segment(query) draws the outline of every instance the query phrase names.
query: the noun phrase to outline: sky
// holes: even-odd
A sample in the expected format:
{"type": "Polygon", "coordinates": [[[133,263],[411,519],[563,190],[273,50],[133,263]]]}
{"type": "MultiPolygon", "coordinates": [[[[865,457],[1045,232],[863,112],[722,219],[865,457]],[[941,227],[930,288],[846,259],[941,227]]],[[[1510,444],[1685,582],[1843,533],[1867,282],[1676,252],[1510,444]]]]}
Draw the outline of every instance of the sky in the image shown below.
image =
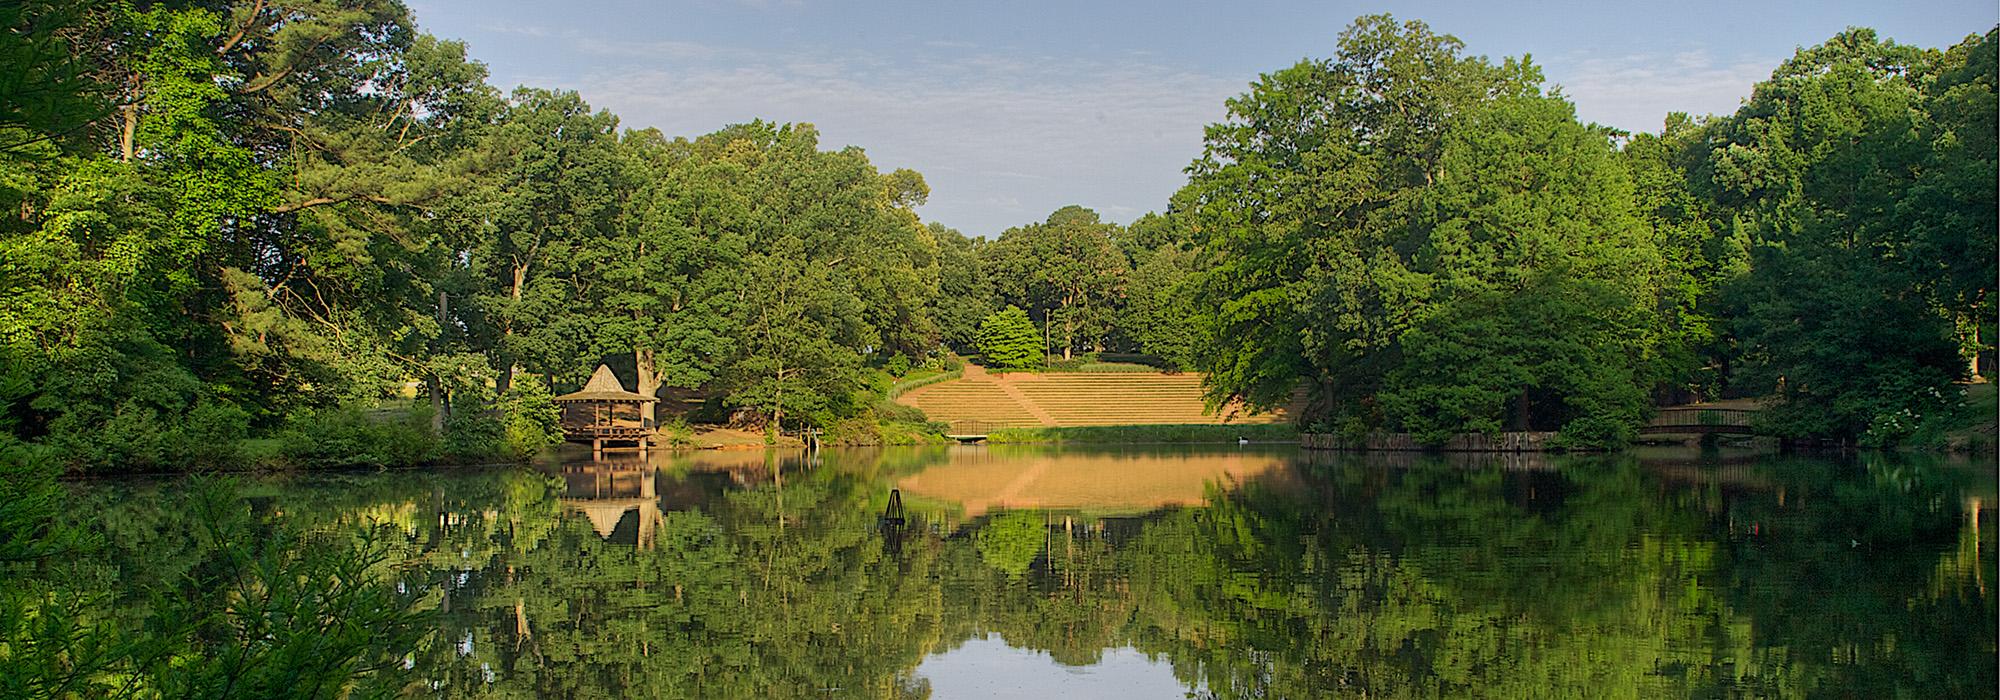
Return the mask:
{"type": "Polygon", "coordinates": [[[2000,4],[1992,0],[1912,1],[1556,2],[1147,2],[723,0],[652,2],[640,0],[408,0],[422,31],[467,43],[471,57],[489,66],[491,84],[573,90],[629,127],[693,137],[754,119],[816,125],[823,149],[860,146],[879,169],[911,168],[923,174],[932,192],[918,214],[975,236],[993,237],[1009,227],[1040,221],[1062,206],[1079,203],[1120,224],[1164,208],[1202,148],[1203,128],[1225,117],[1225,99],[1242,94],[1259,75],[1335,53],[1337,35],[1358,16],[1386,12],[1461,38],[1468,54],[1494,58],[1528,55],[1577,107],[1580,119],[1634,131],[1657,131],[1666,113],[1726,114],[1797,47],[1816,45],[1848,26],[1867,26],[1900,43],[1943,48],[2000,23],[2000,4]]]}

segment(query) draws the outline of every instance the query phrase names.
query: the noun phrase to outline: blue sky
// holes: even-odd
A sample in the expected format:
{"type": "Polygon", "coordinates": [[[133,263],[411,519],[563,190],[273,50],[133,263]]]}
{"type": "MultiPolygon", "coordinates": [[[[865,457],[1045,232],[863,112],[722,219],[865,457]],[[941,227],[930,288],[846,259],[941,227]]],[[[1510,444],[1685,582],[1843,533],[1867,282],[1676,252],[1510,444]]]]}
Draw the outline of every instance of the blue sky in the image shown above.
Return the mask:
{"type": "Polygon", "coordinates": [[[1258,76],[1307,58],[1332,56],[1337,34],[1357,16],[1385,11],[1461,38],[1471,54],[1499,57],[1528,54],[1575,104],[1581,118],[1635,131],[1656,131],[1666,112],[1726,113],[1796,47],[1818,43],[1847,26],[1869,26],[1902,43],[1941,48],[1996,25],[2000,8],[1993,0],[1938,2],[1571,2],[1206,3],[941,1],[856,3],[815,0],[697,0],[692,2],[471,0],[410,0],[421,29],[468,43],[472,57],[489,65],[494,85],[572,89],[634,128],[657,127],[671,136],[694,136],[755,118],[816,124],[825,148],[860,145],[880,169],[911,168],[923,173],[933,192],[921,215],[974,235],[993,236],[1010,226],[1041,220],[1059,206],[1081,203],[1120,223],[1161,208],[1184,181],[1183,169],[1201,150],[1202,128],[1224,116],[1223,102],[1258,76]]]}

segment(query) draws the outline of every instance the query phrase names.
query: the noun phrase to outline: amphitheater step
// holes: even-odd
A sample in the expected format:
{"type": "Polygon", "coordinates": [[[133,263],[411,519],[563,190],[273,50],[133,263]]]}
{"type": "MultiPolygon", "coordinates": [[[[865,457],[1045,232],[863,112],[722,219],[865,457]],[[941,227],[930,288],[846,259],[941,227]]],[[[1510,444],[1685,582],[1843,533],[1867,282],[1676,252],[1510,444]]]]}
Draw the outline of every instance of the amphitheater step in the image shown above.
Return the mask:
{"type": "Polygon", "coordinates": [[[922,409],[934,421],[975,421],[988,426],[1072,426],[1190,424],[1255,424],[1280,422],[1291,419],[1288,411],[1252,414],[1235,405],[1209,410],[1200,374],[1084,373],[994,375],[969,370],[964,378],[921,387],[898,397],[899,402],[922,409]]]}

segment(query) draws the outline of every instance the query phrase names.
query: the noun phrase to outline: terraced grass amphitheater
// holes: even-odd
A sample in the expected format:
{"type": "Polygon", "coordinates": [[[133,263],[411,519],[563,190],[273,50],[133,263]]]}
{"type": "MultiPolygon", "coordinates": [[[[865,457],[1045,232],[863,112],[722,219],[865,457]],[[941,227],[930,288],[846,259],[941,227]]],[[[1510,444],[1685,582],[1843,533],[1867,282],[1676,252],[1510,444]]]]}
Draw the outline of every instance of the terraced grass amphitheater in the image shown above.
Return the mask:
{"type": "Polygon", "coordinates": [[[1200,374],[1130,373],[990,373],[977,366],[967,365],[963,377],[914,389],[897,398],[899,402],[922,409],[932,420],[951,424],[955,432],[981,432],[998,428],[1133,425],[1240,424],[1282,423],[1290,419],[1288,410],[1252,414],[1240,405],[1226,405],[1213,412],[1205,411],[1200,374]]]}

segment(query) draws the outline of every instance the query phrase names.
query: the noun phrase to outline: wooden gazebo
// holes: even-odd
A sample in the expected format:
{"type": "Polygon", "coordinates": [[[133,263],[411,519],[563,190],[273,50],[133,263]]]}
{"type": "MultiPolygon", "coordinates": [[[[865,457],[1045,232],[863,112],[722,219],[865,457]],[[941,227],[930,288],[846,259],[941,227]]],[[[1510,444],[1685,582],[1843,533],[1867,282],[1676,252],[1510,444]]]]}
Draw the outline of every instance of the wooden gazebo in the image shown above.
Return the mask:
{"type": "Polygon", "coordinates": [[[643,456],[648,448],[653,429],[645,424],[640,407],[657,399],[626,390],[609,366],[599,365],[582,390],[553,398],[562,410],[561,425],[566,441],[592,444],[593,458],[601,458],[608,442],[634,443],[643,456]]]}

